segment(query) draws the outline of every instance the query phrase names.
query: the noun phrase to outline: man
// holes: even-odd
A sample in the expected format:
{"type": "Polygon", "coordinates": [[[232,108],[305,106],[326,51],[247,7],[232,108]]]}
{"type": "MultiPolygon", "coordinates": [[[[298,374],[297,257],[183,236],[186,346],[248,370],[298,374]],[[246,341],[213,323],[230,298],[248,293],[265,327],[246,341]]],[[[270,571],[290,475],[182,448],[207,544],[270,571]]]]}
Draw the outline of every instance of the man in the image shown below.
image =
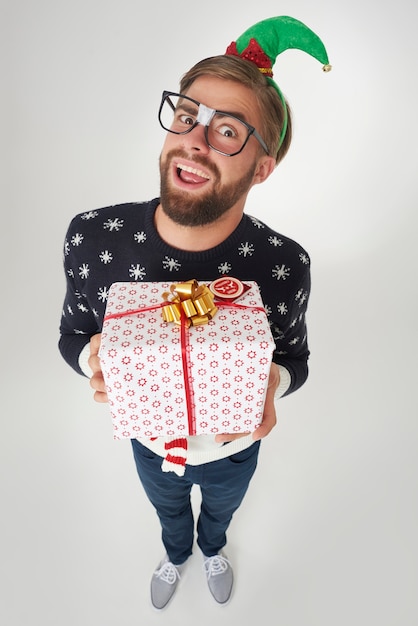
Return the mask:
{"type": "Polygon", "coordinates": [[[291,393],[304,383],[308,374],[308,352],[305,317],[310,289],[309,256],[300,245],[243,212],[250,188],[267,180],[288,150],[291,138],[291,121],[288,107],[277,85],[272,81],[268,58],[259,41],[269,48],[272,29],[287,38],[301,32],[306,36],[300,47],[320,59],[325,50],[312,52],[305,40],[308,33],[312,45],[318,46],[318,39],[308,28],[292,18],[275,18],[257,24],[228,48],[227,54],[206,59],[195,65],[181,80],[179,93],[163,92],[159,114],[160,124],[167,132],[160,158],[161,196],[149,202],[118,205],[80,214],[71,221],[65,244],[66,294],[61,325],[60,350],[67,362],[79,373],[88,376],[97,402],[108,402],[99,356],[102,325],[109,286],[116,281],[172,281],[214,278],[226,275],[258,283],[276,344],[270,371],[262,423],[254,432],[190,437],[184,474],[161,470],[166,451],[164,438],[131,440],[139,478],[160,519],[165,555],[151,578],[151,599],[155,608],[163,609],[172,598],[194,543],[194,523],[190,501],[192,484],[200,485],[202,500],[197,527],[197,543],[202,551],[209,589],[218,604],[227,604],[233,588],[233,569],[223,550],[230,521],[241,503],[256,468],[260,442],[276,425],[275,398],[291,393]],[[254,45],[253,32],[258,38],[254,45]]]}

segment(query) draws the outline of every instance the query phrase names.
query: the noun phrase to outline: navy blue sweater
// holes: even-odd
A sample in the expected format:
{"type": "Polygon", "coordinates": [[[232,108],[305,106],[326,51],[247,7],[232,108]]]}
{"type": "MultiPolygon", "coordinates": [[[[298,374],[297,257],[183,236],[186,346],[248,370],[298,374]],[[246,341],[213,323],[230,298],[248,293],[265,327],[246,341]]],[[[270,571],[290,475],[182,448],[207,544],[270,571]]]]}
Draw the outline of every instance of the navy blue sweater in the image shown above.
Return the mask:
{"type": "Polygon", "coordinates": [[[243,281],[252,280],[258,283],[276,344],[273,361],[285,367],[290,372],[291,382],[287,395],[305,383],[308,373],[308,351],[306,321],[306,312],[310,290],[310,261],[307,252],[296,242],[276,232],[260,221],[245,214],[235,231],[217,247],[198,252],[191,252],[171,247],[160,238],[154,226],[154,213],[160,199],[155,199],[149,202],[121,204],[78,214],[70,223],[64,245],[64,263],[67,285],[60,328],[59,348],[63,357],[74,370],[82,374],[78,361],[80,353],[92,335],[101,331],[109,287],[115,281],[168,281],[176,282],[188,280],[208,281],[228,274],[243,281]]]}

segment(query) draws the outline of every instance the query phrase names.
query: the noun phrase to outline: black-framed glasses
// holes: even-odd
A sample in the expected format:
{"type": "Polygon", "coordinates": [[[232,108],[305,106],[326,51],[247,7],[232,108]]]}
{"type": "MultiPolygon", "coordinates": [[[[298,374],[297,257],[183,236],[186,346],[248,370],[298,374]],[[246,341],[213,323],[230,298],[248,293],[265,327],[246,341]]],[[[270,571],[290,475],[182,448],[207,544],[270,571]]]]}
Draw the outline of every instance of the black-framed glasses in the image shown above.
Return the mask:
{"type": "Polygon", "coordinates": [[[268,155],[269,151],[266,144],[254,127],[235,116],[229,113],[213,109],[187,96],[169,91],[163,91],[158,117],[162,128],[169,132],[180,135],[189,133],[199,124],[204,126],[205,139],[209,147],[220,154],[227,156],[235,156],[243,150],[250,137],[254,135],[268,155]]]}

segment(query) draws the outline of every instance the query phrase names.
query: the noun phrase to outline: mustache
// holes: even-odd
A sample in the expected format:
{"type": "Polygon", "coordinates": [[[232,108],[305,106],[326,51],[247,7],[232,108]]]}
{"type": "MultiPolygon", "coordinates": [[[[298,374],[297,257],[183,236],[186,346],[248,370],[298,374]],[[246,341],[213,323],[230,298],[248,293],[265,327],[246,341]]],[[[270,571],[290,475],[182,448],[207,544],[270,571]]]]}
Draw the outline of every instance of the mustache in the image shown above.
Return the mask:
{"type": "MultiPolygon", "coordinates": [[[[199,155],[195,155],[191,157],[190,154],[185,151],[178,149],[174,149],[166,153],[165,159],[165,163],[176,158],[182,158],[185,160],[201,165],[208,170],[217,177],[221,176],[220,175],[220,171],[216,164],[209,161],[204,157],[199,155]]],[[[161,162],[161,154],[160,156],[160,164],[161,162]]]]}

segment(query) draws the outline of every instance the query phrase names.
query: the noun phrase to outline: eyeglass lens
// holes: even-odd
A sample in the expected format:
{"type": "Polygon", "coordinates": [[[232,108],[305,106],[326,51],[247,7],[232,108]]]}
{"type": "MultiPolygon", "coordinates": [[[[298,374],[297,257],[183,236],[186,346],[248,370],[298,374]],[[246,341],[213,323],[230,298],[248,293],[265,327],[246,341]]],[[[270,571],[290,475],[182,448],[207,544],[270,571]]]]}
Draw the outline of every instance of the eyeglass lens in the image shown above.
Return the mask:
{"type": "Polygon", "coordinates": [[[169,94],[164,98],[160,111],[160,122],[164,129],[177,134],[185,134],[191,131],[197,123],[203,123],[206,127],[206,136],[208,144],[216,150],[228,155],[233,155],[240,151],[245,144],[251,131],[243,122],[233,116],[213,111],[211,116],[206,115],[209,109],[205,109],[204,121],[199,113],[199,105],[192,100],[184,96],[169,94]]]}

